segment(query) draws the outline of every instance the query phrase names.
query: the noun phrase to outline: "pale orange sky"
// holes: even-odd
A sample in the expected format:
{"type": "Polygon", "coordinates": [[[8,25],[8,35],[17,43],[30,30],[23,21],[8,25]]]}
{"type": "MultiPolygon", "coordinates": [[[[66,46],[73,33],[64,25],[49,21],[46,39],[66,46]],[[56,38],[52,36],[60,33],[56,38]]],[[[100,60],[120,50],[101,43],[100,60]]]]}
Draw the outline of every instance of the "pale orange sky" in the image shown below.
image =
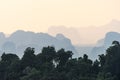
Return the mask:
{"type": "Polygon", "coordinates": [[[56,26],[63,25],[69,27],[80,27],[92,25],[97,26],[103,25],[109,22],[113,19],[115,19],[120,20],[120,0],[0,0],[0,32],[3,32],[8,34],[13,32],[16,30],[21,29],[26,31],[43,32],[47,32],[48,27],[52,26],[56,26]]]}

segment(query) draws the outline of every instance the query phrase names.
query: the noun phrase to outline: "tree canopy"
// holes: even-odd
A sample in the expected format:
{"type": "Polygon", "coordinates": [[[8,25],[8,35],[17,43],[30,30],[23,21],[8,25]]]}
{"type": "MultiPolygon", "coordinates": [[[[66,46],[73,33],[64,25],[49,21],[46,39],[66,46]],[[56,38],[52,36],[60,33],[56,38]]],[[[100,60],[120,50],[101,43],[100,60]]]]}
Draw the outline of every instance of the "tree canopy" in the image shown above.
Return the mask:
{"type": "Polygon", "coordinates": [[[30,47],[29,47],[25,49],[23,57],[20,59],[16,54],[8,53],[3,53],[1,57],[0,64],[0,80],[120,80],[120,45],[118,41],[113,41],[112,45],[106,50],[106,54],[103,54],[99,55],[99,59],[94,61],[91,60],[87,54],[84,54],[83,57],[76,58],[72,58],[73,53],[71,52],[73,51],[66,51],[63,49],[57,50],[53,47],[52,46],[44,47],[43,48],[41,52],[42,53],[35,54],[35,49],[30,47]]]}

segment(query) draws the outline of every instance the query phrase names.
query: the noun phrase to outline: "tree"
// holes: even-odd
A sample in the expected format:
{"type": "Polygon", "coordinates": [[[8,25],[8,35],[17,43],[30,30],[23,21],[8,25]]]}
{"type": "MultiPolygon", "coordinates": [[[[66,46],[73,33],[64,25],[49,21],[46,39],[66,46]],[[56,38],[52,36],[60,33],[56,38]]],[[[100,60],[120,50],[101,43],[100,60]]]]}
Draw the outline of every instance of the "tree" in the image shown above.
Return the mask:
{"type": "Polygon", "coordinates": [[[44,60],[43,61],[47,62],[51,62],[55,59],[56,55],[56,52],[54,47],[47,46],[49,47],[43,47],[41,55],[42,56],[44,60]]]}
{"type": "Polygon", "coordinates": [[[112,44],[113,45],[109,47],[106,51],[106,55],[101,57],[104,59],[102,59],[104,64],[103,64],[101,73],[102,75],[103,73],[102,78],[104,74],[105,75],[107,76],[104,76],[105,80],[109,79],[110,80],[119,80],[120,78],[120,46],[118,41],[113,41],[112,44]],[[110,75],[110,76],[107,75],[111,74],[110,75]]]}
{"type": "Polygon", "coordinates": [[[119,46],[120,45],[118,41],[113,41],[112,44],[114,45],[118,45],[119,46]]]}
{"type": "Polygon", "coordinates": [[[28,73],[26,73],[28,74],[20,78],[20,80],[40,80],[41,76],[41,73],[37,70],[35,68],[31,68],[33,69],[30,69],[28,73]]]}
{"type": "Polygon", "coordinates": [[[99,67],[100,62],[97,60],[95,60],[92,67],[93,68],[93,72],[94,74],[98,74],[100,70],[100,65],[99,67]]]}
{"type": "Polygon", "coordinates": [[[53,62],[55,60],[56,56],[56,52],[54,47],[49,46],[47,47],[43,47],[42,52],[40,53],[36,56],[37,60],[36,67],[38,69],[40,69],[44,72],[45,69],[48,70],[52,69],[54,67],[53,62]]]}
{"type": "Polygon", "coordinates": [[[0,68],[0,80],[18,80],[20,79],[16,77],[18,77],[18,71],[19,69],[20,71],[19,66],[14,66],[17,65],[18,61],[19,63],[19,57],[15,54],[7,54],[3,53],[2,57],[1,55],[0,68]]]}
{"type": "Polygon", "coordinates": [[[35,66],[35,56],[34,51],[35,53],[34,48],[29,47],[25,49],[27,50],[24,51],[24,54],[21,61],[22,68],[24,68],[28,66],[33,67],[35,66]]]}
{"type": "Polygon", "coordinates": [[[19,58],[16,54],[7,54],[3,53],[1,57],[1,61],[6,62],[6,63],[10,64],[15,61],[20,59],[19,58]]]}
{"type": "Polygon", "coordinates": [[[59,63],[59,67],[60,66],[66,65],[65,64],[70,58],[72,58],[73,53],[70,51],[66,51],[66,53],[64,49],[61,49],[57,51],[57,60],[55,60],[59,63]]]}
{"type": "Polygon", "coordinates": [[[100,55],[99,56],[100,66],[103,67],[105,63],[105,56],[106,55],[102,54],[100,55]]]}

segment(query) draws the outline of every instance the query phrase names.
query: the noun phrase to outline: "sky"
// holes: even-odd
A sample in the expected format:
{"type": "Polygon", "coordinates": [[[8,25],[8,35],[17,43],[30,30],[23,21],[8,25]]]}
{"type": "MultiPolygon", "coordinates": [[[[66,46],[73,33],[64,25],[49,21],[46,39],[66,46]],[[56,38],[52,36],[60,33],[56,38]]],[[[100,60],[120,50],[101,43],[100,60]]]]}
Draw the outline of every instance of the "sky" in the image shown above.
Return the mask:
{"type": "Polygon", "coordinates": [[[113,19],[115,19],[120,20],[120,0],[0,0],[0,32],[3,32],[7,34],[10,34],[17,30],[22,29],[20,30],[39,32],[47,32],[48,28],[52,26],[60,26],[60,25],[68,27],[77,27],[99,26],[103,25],[109,22],[113,19]]]}

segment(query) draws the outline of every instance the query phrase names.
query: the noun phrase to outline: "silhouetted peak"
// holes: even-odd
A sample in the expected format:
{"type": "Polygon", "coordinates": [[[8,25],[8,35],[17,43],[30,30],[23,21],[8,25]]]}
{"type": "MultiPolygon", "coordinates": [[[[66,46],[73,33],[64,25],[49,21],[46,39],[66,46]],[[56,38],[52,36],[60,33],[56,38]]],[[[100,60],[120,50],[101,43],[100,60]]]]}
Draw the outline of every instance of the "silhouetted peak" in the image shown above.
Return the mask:
{"type": "Polygon", "coordinates": [[[57,34],[56,37],[58,39],[62,39],[60,40],[65,39],[66,39],[64,35],[62,34],[57,34]]]}
{"type": "Polygon", "coordinates": [[[5,38],[5,34],[2,32],[0,32],[0,38],[5,38]]]}
{"type": "Polygon", "coordinates": [[[18,30],[13,33],[24,33],[26,31],[22,30],[18,30]]]}
{"type": "Polygon", "coordinates": [[[109,37],[114,37],[116,35],[120,35],[118,32],[108,32],[106,35],[106,37],[111,36],[109,37]]]}

